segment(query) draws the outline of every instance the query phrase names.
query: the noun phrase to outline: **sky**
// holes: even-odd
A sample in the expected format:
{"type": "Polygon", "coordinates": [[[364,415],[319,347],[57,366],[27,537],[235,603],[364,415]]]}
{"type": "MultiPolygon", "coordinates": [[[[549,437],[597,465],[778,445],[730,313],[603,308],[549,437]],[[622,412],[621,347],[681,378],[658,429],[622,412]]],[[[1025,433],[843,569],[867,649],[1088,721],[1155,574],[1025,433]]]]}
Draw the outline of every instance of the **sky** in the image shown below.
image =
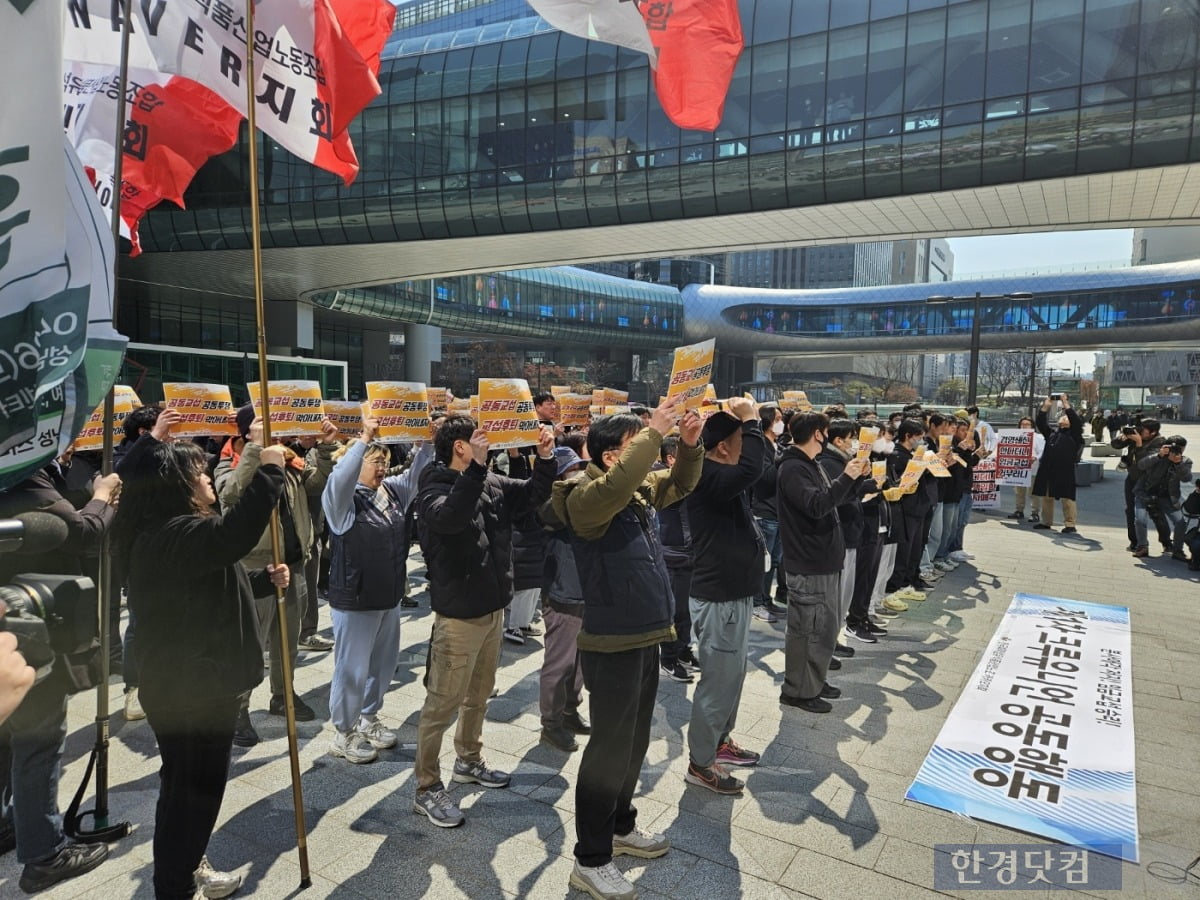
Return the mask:
{"type": "MultiPolygon", "coordinates": [[[[1047,271],[1059,271],[1066,267],[1103,263],[1128,265],[1132,255],[1132,229],[1115,229],[1099,231],[1084,231],[954,238],[948,240],[954,255],[954,275],[958,278],[974,274],[1005,272],[1012,273],[1047,271]]],[[[1094,350],[1053,354],[1050,365],[1057,369],[1075,370],[1076,365],[1081,373],[1091,373],[1095,357],[1094,350]]]]}

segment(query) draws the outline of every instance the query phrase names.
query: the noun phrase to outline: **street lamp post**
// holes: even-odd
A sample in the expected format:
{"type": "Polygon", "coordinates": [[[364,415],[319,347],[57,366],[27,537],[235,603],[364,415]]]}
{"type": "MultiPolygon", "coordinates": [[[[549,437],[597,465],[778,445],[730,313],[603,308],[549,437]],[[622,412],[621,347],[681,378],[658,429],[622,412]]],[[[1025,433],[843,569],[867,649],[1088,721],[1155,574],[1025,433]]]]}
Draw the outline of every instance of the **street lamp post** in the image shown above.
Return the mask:
{"type": "Polygon", "coordinates": [[[540,353],[528,355],[528,362],[534,363],[537,367],[536,388],[536,393],[541,393],[541,378],[542,366],[545,361],[545,356],[540,353]]]}
{"type": "Polygon", "coordinates": [[[931,305],[946,305],[967,300],[972,300],[972,314],[969,353],[968,386],[967,406],[975,405],[977,401],[977,388],[981,335],[981,302],[985,300],[1031,300],[1034,294],[1026,292],[1016,292],[993,295],[985,295],[977,291],[973,297],[959,297],[943,295],[930,296],[926,302],[931,305]]]}

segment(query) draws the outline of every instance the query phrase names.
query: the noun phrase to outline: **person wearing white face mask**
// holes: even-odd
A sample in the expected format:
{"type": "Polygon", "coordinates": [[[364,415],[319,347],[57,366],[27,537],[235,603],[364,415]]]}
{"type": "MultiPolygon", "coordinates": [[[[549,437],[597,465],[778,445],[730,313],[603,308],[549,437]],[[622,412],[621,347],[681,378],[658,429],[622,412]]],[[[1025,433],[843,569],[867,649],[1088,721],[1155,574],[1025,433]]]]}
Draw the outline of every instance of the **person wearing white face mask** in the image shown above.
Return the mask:
{"type": "MultiPolygon", "coordinates": [[[[778,456],[782,452],[777,440],[785,428],[782,410],[776,406],[764,405],[759,410],[762,433],[767,442],[765,450],[763,474],[753,487],[751,493],[751,510],[765,543],[766,549],[770,556],[770,566],[764,574],[761,595],[755,598],[753,613],[754,617],[769,623],[778,622],[778,616],[771,599],[771,587],[777,580],[776,575],[779,565],[782,549],[776,505],[777,473],[778,456]]],[[[776,599],[786,601],[786,588],[776,588],[776,599]]]]}
{"type": "MultiPolygon", "coordinates": [[[[879,616],[893,617],[909,608],[907,601],[886,592],[886,585],[894,569],[901,530],[894,518],[894,505],[883,499],[881,494],[878,504],[879,539],[882,545],[879,561],[870,594],[870,605],[879,616]]],[[[884,427],[879,438],[873,443],[871,456],[872,462],[887,461],[895,449],[895,427],[889,424],[884,427]]]]}

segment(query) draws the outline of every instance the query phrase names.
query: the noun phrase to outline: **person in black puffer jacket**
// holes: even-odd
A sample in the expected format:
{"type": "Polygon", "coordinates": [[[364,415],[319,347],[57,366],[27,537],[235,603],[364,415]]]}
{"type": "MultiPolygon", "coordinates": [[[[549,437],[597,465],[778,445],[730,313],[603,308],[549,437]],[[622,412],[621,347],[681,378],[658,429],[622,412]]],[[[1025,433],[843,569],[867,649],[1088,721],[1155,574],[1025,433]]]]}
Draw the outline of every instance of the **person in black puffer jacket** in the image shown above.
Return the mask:
{"type": "Polygon", "coordinates": [[[264,447],[259,465],[236,504],[221,516],[212,509],[216,500],[203,451],[192,443],[162,443],[145,436],[134,445],[125,461],[126,486],[114,525],[115,557],[119,569],[127,574],[130,602],[138,616],[139,640],[136,646],[142,677],[140,699],[158,743],[162,764],[154,836],[154,886],[156,898],[192,898],[197,888],[196,875],[218,815],[226,783],[241,693],[254,689],[264,675],[253,597],[287,585],[289,570],[285,564],[248,573],[240,562],[257,544],[282,493],[284,456],[282,448],[264,447]]]}
{"type": "Polygon", "coordinates": [[[444,733],[458,715],[453,780],[497,788],[509,785],[509,775],[488,768],[482,758],[482,725],[498,662],[504,609],[513,599],[512,523],[549,498],[555,475],[552,430],[542,428],[533,475],[527,480],[511,479],[486,470],[488,437],[468,415],[446,417],[435,437],[435,463],[422,472],[416,504],[419,538],[427,569],[431,606],[435,614],[426,679],[427,695],[420,717],[415,768],[417,784],[414,808],[440,827],[456,827],[466,819],[444,790],[438,761],[444,733]]]}

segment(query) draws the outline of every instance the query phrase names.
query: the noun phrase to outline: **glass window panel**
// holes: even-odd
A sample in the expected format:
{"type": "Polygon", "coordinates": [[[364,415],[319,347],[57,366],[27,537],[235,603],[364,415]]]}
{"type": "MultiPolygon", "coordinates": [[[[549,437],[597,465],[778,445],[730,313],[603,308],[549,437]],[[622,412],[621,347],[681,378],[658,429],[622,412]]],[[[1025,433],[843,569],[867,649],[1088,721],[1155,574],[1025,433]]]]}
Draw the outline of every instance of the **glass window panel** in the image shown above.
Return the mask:
{"type": "Polygon", "coordinates": [[[1078,109],[1071,108],[1029,116],[1027,123],[1025,157],[1025,179],[1035,179],[1068,176],[1074,171],[1078,129],[1078,109]]]}
{"type": "Polygon", "coordinates": [[[1083,26],[1083,0],[1033,0],[1032,15],[1032,41],[1030,49],[1030,90],[1044,90],[1073,85],[1079,83],[1082,54],[1083,26]]]}
{"type": "Polygon", "coordinates": [[[1134,45],[1139,4],[1126,2],[1122,0],[1087,0],[1084,22],[1082,77],[1083,82],[1108,81],[1133,76],[1136,68],[1136,57],[1125,49],[1134,45]]]}
{"type": "Polygon", "coordinates": [[[753,52],[743,52],[738,61],[726,98],[721,120],[715,132],[718,139],[737,138],[747,136],[750,132],[751,80],[751,72],[753,52]]]}
{"type": "Polygon", "coordinates": [[[942,128],[942,187],[946,190],[976,186],[981,183],[981,162],[982,126],[977,123],[942,128]]]}
{"type": "Polygon", "coordinates": [[[743,157],[715,162],[713,172],[716,194],[717,209],[720,214],[728,214],[751,211],[752,207],[750,197],[749,160],[743,157]]]}
{"type": "Polygon", "coordinates": [[[530,85],[546,83],[552,86],[556,76],[556,56],[558,47],[559,31],[536,35],[531,41],[527,64],[526,83],[530,85]]]}
{"type": "Polygon", "coordinates": [[[816,205],[824,202],[824,155],[822,146],[806,148],[788,152],[786,174],[789,205],[796,206],[816,205]]]}
{"type": "Polygon", "coordinates": [[[652,218],[668,220],[679,218],[682,214],[682,204],[679,193],[679,169],[678,164],[652,168],[647,171],[647,189],[652,218]]]}
{"type": "Polygon", "coordinates": [[[981,0],[951,7],[948,11],[944,99],[946,104],[956,104],[981,99],[983,95],[987,22],[987,4],[981,0]]]}
{"type": "Polygon", "coordinates": [[[529,224],[524,179],[514,171],[508,174],[508,180],[502,179],[497,189],[499,209],[502,229],[506,233],[523,233],[529,231],[529,224]]]}
{"type": "Polygon", "coordinates": [[[993,97],[1025,92],[1028,83],[1030,7],[1030,0],[992,0],[989,6],[988,44],[986,78],[986,96],[993,97]]]}
{"type": "Polygon", "coordinates": [[[946,15],[943,9],[909,15],[906,41],[907,51],[907,69],[904,75],[904,107],[906,111],[932,108],[942,105],[943,77],[946,55],[946,15]]]}
{"type": "Polygon", "coordinates": [[[1189,94],[1163,97],[1148,98],[1138,101],[1134,143],[1133,162],[1134,167],[1175,164],[1186,162],[1192,117],[1193,97],[1189,94]]]}
{"type": "Polygon", "coordinates": [[[1138,36],[1139,73],[1167,71],[1193,65],[1198,55],[1197,41],[1200,36],[1197,18],[1200,13],[1194,4],[1155,2],[1142,3],[1142,18],[1138,36]]]}
{"type": "Polygon", "coordinates": [[[648,118],[647,114],[649,85],[647,68],[632,70],[622,70],[617,75],[617,101],[615,113],[617,148],[619,153],[629,154],[643,152],[647,145],[648,118]]]}
{"type": "Polygon", "coordinates": [[[1135,83],[1133,79],[1124,79],[1119,81],[1085,85],[1081,89],[1080,105],[1085,106],[1110,103],[1133,98],[1135,94],[1135,83]]]}
{"type": "Polygon", "coordinates": [[[855,25],[867,21],[869,8],[869,0],[832,0],[830,14],[830,28],[834,29],[850,25],[855,25]]]}
{"type": "MultiPolygon", "coordinates": [[[[777,40],[788,35],[791,15],[790,4],[776,0],[776,2],[762,3],[756,3],[754,8],[753,37],[751,44],[760,45],[777,40]]],[[[747,21],[743,18],[743,29],[747,25],[747,21]]],[[[817,4],[807,4],[811,6],[817,4]]]]}
{"type": "Polygon", "coordinates": [[[493,89],[496,85],[497,73],[501,44],[487,44],[473,47],[470,69],[470,88],[473,93],[493,89]]]}
{"type": "Polygon", "coordinates": [[[870,15],[873,20],[896,16],[903,16],[906,11],[906,0],[872,0],[871,4],[870,15]]]}
{"type": "Polygon", "coordinates": [[[821,33],[793,39],[790,43],[788,89],[788,130],[809,129],[824,123],[825,70],[827,49],[827,34],[821,33]]]}
{"type": "Polygon", "coordinates": [[[824,120],[827,125],[836,126],[837,132],[845,132],[847,123],[861,118],[865,96],[867,53],[867,26],[859,26],[830,33],[827,94],[824,120]]]}
{"type": "Polygon", "coordinates": [[[791,35],[795,36],[811,34],[822,34],[828,30],[829,7],[833,0],[792,0],[791,25],[791,35]]]}
{"type": "Polygon", "coordinates": [[[1020,181],[1022,177],[1025,142],[1025,119],[1019,116],[989,120],[984,123],[983,180],[985,184],[1003,183],[1020,181]]]}
{"type": "Polygon", "coordinates": [[[831,203],[862,199],[864,195],[863,180],[863,150],[861,141],[848,141],[843,143],[830,145],[825,148],[826,186],[826,201],[831,203]]]}
{"type": "Polygon", "coordinates": [[[524,85],[529,44],[528,40],[515,40],[506,42],[501,45],[500,59],[497,71],[497,86],[504,88],[520,88],[524,85]]]}
{"type": "Polygon", "coordinates": [[[940,190],[941,148],[941,131],[937,129],[908,132],[903,136],[902,173],[903,189],[905,193],[921,193],[940,190]]]}
{"type": "Polygon", "coordinates": [[[893,196],[901,192],[901,175],[900,135],[887,137],[878,137],[865,141],[864,150],[864,183],[865,197],[893,196]]]}
{"type": "Polygon", "coordinates": [[[713,176],[713,167],[711,162],[693,162],[680,168],[680,191],[683,207],[683,216],[687,217],[717,214],[713,176]]]}
{"type": "Polygon", "coordinates": [[[782,136],[770,136],[781,145],[775,152],[768,154],[753,155],[754,148],[752,143],[752,155],[749,161],[749,174],[753,208],[759,210],[781,208],[787,205],[786,165],[786,155],[782,148],[782,136]]]}
{"type": "Polygon", "coordinates": [[[1130,166],[1133,104],[1128,102],[1082,108],[1080,116],[1080,140],[1077,165],[1079,173],[1125,169],[1130,166]]]}
{"type": "Polygon", "coordinates": [[[442,92],[442,75],[445,58],[444,52],[421,57],[417,73],[415,89],[415,99],[420,100],[439,99],[442,92]]]}
{"type": "Polygon", "coordinates": [[[589,223],[593,225],[604,225],[619,224],[620,220],[616,207],[616,177],[613,171],[616,160],[609,158],[598,162],[603,163],[600,173],[590,174],[582,180],[589,223]]]}
{"type": "Polygon", "coordinates": [[[620,221],[626,223],[650,221],[651,217],[648,193],[647,174],[643,165],[631,159],[627,164],[627,168],[617,176],[616,187],[616,202],[620,221]]]}
{"type": "Polygon", "coordinates": [[[900,111],[905,79],[905,56],[906,24],[904,19],[891,19],[871,23],[869,35],[869,66],[866,102],[867,116],[889,115],[900,111]]]}

